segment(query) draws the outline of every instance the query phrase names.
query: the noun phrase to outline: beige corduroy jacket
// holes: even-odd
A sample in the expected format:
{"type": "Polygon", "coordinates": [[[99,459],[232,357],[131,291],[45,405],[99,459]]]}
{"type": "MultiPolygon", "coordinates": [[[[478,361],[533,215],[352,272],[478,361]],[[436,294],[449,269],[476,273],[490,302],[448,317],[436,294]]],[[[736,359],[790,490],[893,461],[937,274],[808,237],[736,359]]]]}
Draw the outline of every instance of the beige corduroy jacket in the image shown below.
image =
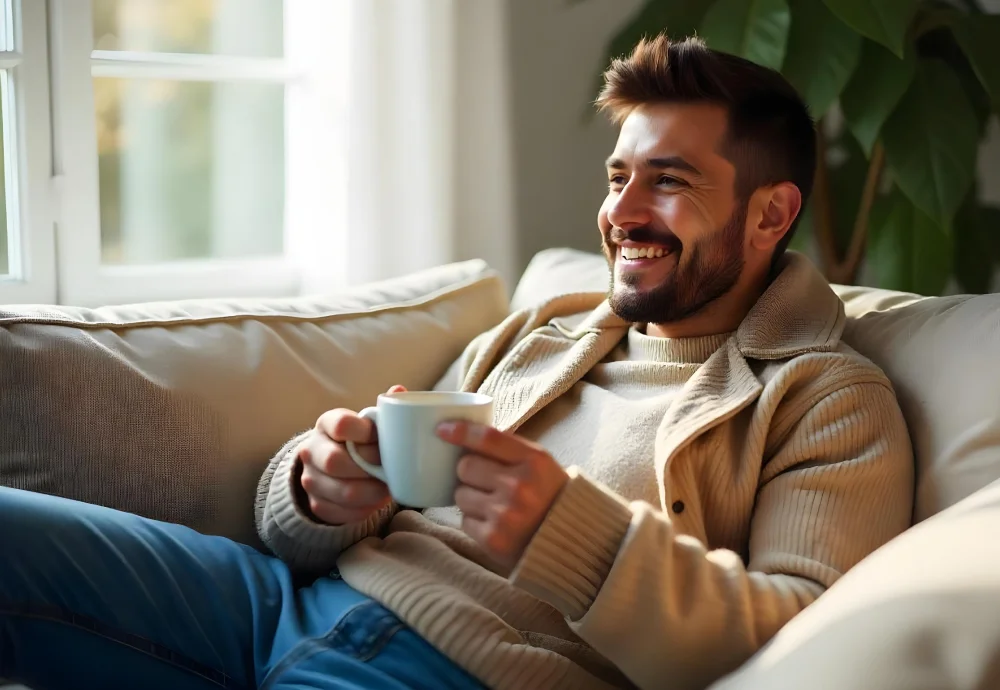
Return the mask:
{"type": "MultiPolygon", "coordinates": [[[[297,475],[293,441],[274,460],[262,479],[257,509],[258,527],[265,544],[294,566],[314,569],[337,566],[348,584],[382,602],[439,649],[493,688],[607,687],[615,675],[598,671],[603,659],[641,688],[701,688],[739,666],[786,623],[861,559],[908,527],[912,511],[913,465],[907,430],[890,384],[879,369],[840,341],[845,319],[842,303],[807,259],[790,253],[778,275],[735,333],[687,382],[658,427],[654,457],[660,505],[630,502],[575,472],[510,576],[487,572],[472,540],[413,511],[388,511],[364,523],[333,528],[311,522],[295,501],[297,475]],[[571,652],[582,643],[597,652],[594,660],[571,652]],[[566,627],[561,633],[547,611],[558,612],[566,627]],[[545,644],[557,636],[570,644],[545,644]]],[[[463,389],[485,392],[495,398],[495,426],[511,432],[553,399],[567,391],[614,348],[630,327],[612,313],[600,294],[559,296],[540,307],[516,313],[472,344],[458,367],[463,389]]]]}

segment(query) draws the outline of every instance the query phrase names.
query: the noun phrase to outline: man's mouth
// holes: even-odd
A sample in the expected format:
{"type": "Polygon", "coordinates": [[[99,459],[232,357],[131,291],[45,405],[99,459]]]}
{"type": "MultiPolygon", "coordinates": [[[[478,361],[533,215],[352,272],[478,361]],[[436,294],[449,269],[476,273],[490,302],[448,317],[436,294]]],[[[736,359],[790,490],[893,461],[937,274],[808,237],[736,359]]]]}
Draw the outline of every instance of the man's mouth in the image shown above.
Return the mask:
{"type": "Polygon", "coordinates": [[[636,263],[654,261],[667,257],[676,251],[676,246],[650,245],[630,245],[628,246],[619,246],[619,255],[626,263],[636,263]]]}

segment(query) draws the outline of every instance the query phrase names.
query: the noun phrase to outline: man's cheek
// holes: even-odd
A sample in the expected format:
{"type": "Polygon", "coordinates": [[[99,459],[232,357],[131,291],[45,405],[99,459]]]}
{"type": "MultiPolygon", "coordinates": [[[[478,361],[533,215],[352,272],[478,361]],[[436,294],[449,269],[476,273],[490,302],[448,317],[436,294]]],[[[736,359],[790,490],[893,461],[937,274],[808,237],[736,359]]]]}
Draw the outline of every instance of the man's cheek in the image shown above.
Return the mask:
{"type": "Polygon", "coordinates": [[[699,224],[697,219],[698,215],[696,209],[692,207],[692,202],[681,195],[674,195],[665,201],[660,208],[658,214],[660,222],[684,244],[696,238],[699,224]]]}

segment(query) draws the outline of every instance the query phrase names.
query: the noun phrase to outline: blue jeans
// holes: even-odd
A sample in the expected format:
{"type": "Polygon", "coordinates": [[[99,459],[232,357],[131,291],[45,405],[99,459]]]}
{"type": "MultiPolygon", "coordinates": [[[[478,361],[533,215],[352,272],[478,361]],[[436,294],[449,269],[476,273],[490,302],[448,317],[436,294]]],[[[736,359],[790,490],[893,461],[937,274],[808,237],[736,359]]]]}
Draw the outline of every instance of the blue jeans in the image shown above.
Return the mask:
{"type": "Polygon", "coordinates": [[[202,535],[190,529],[74,501],[0,487],[0,676],[42,690],[69,688],[203,690],[222,688],[331,689],[478,688],[482,686],[423,640],[388,610],[335,578],[321,578],[308,587],[296,588],[287,567],[280,561],[226,539],[202,535]]]}

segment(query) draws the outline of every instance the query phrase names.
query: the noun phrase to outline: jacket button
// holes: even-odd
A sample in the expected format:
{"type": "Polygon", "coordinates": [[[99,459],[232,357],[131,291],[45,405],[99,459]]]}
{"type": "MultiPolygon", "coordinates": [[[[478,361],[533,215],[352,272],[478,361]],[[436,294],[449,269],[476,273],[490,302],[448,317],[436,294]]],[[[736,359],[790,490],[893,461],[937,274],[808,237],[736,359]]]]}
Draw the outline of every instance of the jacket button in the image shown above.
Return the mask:
{"type": "Polygon", "coordinates": [[[673,503],[671,507],[672,511],[676,514],[679,514],[683,512],[685,508],[683,501],[678,500],[673,503]]]}

